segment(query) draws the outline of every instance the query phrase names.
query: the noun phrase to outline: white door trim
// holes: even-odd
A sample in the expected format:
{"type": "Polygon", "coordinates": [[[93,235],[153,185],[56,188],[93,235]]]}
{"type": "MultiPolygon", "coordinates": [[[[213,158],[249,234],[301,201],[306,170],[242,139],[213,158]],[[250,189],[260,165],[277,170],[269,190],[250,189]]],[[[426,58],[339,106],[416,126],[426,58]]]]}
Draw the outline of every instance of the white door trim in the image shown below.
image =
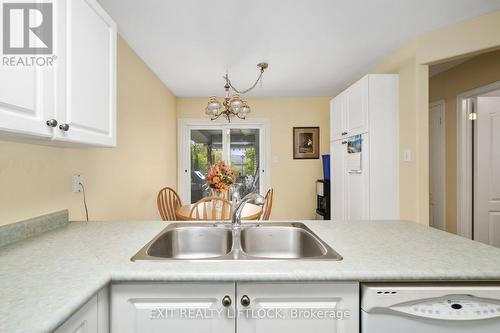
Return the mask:
{"type": "Polygon", "coordinates": [[[495,82],[463,93],[457,96],[457,184],[457,233],[461,236],[472,239],[472,216],[473,212],[472,201],[472,169],[471,165],[472,161],[472,128],[471,123],[468,119],[467,113],[469,109],[468,101],[470,98],[500,89],[500,81],[495,82]]]}
{"type": "Polygon", "coordinates": [[[210,119],[202,118],[178,118],[178,152],[177,156],[178,166],[177,188],[179,195],[184,202],[189,202],[190,194],[190,189],[183,185],[190,182],[190,174],[185,171],[190,162],[190,151],[183,148],[185,142],[189,142],[189,128],[203,129],[204,128],[208,129],[216,127],[225,129],[229,127],[234,128],[256,127],[262,130],[263,134],[260,139],[260,146],[261,152],[265,158],[261,166],[260,185],[261,194],[264,194],[271,185],[271,123],[270,119],[264,118],[252,118],[244,120],[236,119],[232,119],[230,124],[226,121],[222,120],[211,121],[210,119]]]}
{"type": "Polygon", "coordinates": [[[440,169],[441,177],[441,185],[440,183],[441,191],[441,214],[442,221],[441,230],[446,230],[446,135],[445,108],[446,104],[444,99],[439,100],[429,104],[429,110],[434,107],[439,105],[441,106],[440,111],[442,124],[440,134],[440,144],[442,153],[440,157],[441,161],[441,171],[440,169]]]}

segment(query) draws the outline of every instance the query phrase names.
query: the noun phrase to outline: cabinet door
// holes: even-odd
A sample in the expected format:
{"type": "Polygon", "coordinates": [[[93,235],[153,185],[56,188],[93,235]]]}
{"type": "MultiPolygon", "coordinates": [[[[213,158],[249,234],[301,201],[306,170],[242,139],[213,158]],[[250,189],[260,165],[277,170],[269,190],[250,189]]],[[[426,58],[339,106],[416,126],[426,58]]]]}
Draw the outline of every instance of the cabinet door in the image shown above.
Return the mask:
{"type": "Polygon", "coordinates": [[[92,333],[101,332],[98,328],[98,303],[97,296],[95,296],[89,301],[79,310],[72,316],[61,326],[54,333],[92,333]]]}
{"type": "Polygon", "coordinates": [[[346,125],[346,130],[349,136],[350,136],[368,132],[368,91],[369,77],[367,76],[358,81],[346,90],[347,97],[346,106],[346,113],[345,117],[346,125]]]}
{"type": "Polygon", "coordinates": [[[361,170],[358,169],[352,170],[350,164],[350,159],[355,158],[346,152],[345,171],[345,181],[344,185],[345,197],[345,219],[350,220],[365,220],[370,219],[369,210],[369,147],[368,134],[363,134],[361,148],[362,146],[361,159],[361,170]]]}
{"type": "Polygon", "coordinates": [[[67,131],[57,129],[55,139],[104,146],[116,146],[116,25],[95,0],[72,0],[65,3],[66,23],[65,48],[66,52],[64,56],[65,66],[65,84],[61,87],[66,92],[60,101],[62,105],[58,111],[58,118],[61,123],[69,125],[67,131]]]}
{"type": "Polygon", "coordinates": [[[342,93],[330,101],[330,141],[336,140],[342,138],[343,134],[345,131],[344,110],[345,108],[345,95],[346,94],[342,93]]]}
{"type": "Polygon", "coordinates": [[[301,333],[305,332],[324,333],[359,333],[359,300],[358,283],[351,282],[333,283],[305,283],[238,283],[237,292],[238,305],[237,333],[259,333],[263,332],[284,333],[301,333]],[[248,306],[243,306],[241,300],[245,295],[250,302],[248,306]]]}
{"type": "Polygon", "coordinates": [[[50,138],[53,134],[53,129],[46,124],[47,120],[54,118],[54,95],[50,85],[51,79],[52,69],[29,67],[12,67],[0,66],[0,131],[17,134],[32,135],[50,138]]]}
{"type": "Polygon", "coordinates": [[[234,329],[234,298],[235,292],[234,283],[204,283],[138,284],[114,284],[111,288],[111,333],[145,333],[186,332],[209,333],[232,333],[234,329]],[[222,300],[226,295],[231,299],[231,306],[223,307],[222,300]]]}
{"type": "Polygon", "coordinates": [[[331,216],[333,220],[344,220],[345,218],[345,169],[345,161],[347,146],[342,140],[338,140],[331,143],[331,173],[331,216]]]}

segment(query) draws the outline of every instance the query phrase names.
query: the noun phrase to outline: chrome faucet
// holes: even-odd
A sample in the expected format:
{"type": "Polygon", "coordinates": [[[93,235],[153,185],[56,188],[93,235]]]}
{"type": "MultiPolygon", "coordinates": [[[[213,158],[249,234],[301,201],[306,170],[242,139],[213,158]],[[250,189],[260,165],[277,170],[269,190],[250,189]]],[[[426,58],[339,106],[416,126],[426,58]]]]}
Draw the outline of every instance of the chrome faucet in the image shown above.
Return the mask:
{"type": "MultiPolygon", "coordinates": [[[[265,202],[265,198],[261,195],[257,193],[249,193],[242,199],[237,203],[233,212],[232,219],[232,226],[236,228],[240,227],[241,225],[241,216],[244,205],[248,202],[250,202],[256,205],[263,206],[265,202]]],[[[237,199],[234,196],[233,199],[237,199]]]]}

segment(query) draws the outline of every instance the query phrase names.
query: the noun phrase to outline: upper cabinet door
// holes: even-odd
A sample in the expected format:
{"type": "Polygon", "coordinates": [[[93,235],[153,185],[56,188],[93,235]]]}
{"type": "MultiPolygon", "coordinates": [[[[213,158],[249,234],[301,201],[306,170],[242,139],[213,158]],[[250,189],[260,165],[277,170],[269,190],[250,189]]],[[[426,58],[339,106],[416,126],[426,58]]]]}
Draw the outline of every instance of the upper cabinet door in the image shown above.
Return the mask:
{"type": "Polygon", "coordinates": [[[330,141],[341,139],[345,132],[344,116],[345,108],[345,95],[346,94],[342,93],[330,101],[330,141]]]}
{"type": "Polygon", "coordinates": [[[54,118],[54,94],[51,88],[51,76],[53,73],[52,69],[45,69],[38,67],[12,67],[0,66],[0,132],[25,135],[33,135],[50,138],[53,134],[53,127],[47,126],[47,120],[54,118]]]}
{"type": "Polygon", "coordinates": [[[301,333],[305,332],[324,333],[359,333],[359,298],[358,283],[350,282],[340,282],[336,283],[238,283],[238,308],[237,333],[259,333],[263,332],[284,333],[301,333]],[[326,315],[321,318],[317,317],[320,312],[326,315]],[[337,318],[332,318],[332,314],[336,314],[337,318]]]}
{"type": "Polygon", "coordinates": [[[95,0],[72,0],[66,2],[66,34],[65,38],[66,52],[64,56],[65,66],[65,76],[61,83],[66,92],[61,100],[61,107],[57,110],[61,125],[56,132],[56,139],[61,140],[103,146],[116,146],[116,140],[116,24],[95,0]]]}
{"type": "Polygon", "coordinates": [[[368,132],[368,96],[369,92],[368,88],[369,82],[369,76],[366,76],[355,83],[346,90],[347,98],[347,103],[345,119],[347,136],[350,136],[368,132]]]}

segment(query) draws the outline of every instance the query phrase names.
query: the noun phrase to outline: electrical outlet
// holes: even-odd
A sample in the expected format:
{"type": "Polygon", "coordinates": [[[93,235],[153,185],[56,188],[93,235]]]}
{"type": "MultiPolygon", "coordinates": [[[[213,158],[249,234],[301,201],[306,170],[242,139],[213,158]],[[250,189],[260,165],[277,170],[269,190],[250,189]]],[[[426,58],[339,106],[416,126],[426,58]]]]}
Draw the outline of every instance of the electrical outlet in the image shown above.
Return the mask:
{"type": "Polygon", "coordinates": [[[84,184],[84,180],[82,175],[78,174],[72,176],[72,191],[73,193],[77,193],[82,192],[82,186],[79,184],[84,184]]]}

